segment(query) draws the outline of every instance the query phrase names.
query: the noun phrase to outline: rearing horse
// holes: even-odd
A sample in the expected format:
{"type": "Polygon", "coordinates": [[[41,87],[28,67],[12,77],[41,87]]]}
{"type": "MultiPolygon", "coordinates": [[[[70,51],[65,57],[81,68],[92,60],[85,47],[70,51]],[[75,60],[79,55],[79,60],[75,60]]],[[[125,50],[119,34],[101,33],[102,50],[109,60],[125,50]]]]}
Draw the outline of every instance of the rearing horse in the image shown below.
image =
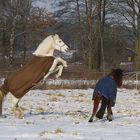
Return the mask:
{"type": "Polygon", "coordinates": [[[58,50],[58,51],[66,53],[66,52],[68,49],[68,47],[56,33],[55,35],[51,35],[45,38],[40,44],[33,54],[33,58],[24,66],[16,72],[9,76],[4,80],[4,84],[0,87],[0,116],[2,116],[2,103],[4,98],[9,92],[13,95],[12,106],[12,111],[15,113],[16,117],[21,118],[23,117],[23,113],[22,108],[18,106],[18,104],[21,98],[34,86],[40,81],[43,79],[45,80],[50,74],[58,71],[57,75],[56,73],[56,78],[60,77],[62,73],[63,69],[63,67],[67,67],[67,62],[61,58],[59,57],[55,57],[53,56],[54,50],[58,50]]]}

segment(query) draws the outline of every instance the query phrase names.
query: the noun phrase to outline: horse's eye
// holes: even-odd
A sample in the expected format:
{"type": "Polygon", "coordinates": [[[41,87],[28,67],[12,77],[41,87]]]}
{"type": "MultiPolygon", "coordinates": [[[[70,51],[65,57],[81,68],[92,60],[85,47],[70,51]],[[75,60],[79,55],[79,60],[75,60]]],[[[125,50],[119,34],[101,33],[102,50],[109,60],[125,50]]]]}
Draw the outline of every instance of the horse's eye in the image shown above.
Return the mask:
{"type": "Polygon", "coordinates": [[[62,41],[59,41],[60,44],[62,41]]]}

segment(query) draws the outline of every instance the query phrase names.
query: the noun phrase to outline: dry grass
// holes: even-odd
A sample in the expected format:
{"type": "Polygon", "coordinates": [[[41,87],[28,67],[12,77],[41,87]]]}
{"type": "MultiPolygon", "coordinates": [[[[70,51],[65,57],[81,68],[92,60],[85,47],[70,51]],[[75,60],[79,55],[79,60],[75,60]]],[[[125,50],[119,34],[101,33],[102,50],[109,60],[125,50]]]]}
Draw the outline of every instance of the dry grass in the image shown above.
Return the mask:
{"type": "Polygon", "coordinates": [[[54,84],[53,88],[52,88],[51,84],[48,88],[53,89],[83,89],[92,88],[94,86],[92,85],[88,85],[80,84],[82,85],[78,84],[80,85],[77,84],[73,85],[75,84],[71,85],[72,84],[68,85],[63,85],[59,86],[61,85],[56,86],[58,85],[55,86],[54,84]]]}
{"type": "Polygon", "coordinates": [[[56,97],[53,97],[48,100],[54,102],[56,102],[60,100],[56,97]]]}
{"type": "Polygon", "coordinates": [[[44,136],[44,135],[48,134],[48,131],[44,131],[40,133],[40,136],[44,136]]]}
{"type": "Polygon", "coordinates": [[[77,96],[82,97],[84,97],[86,95],[82,93],[78,93],[80,94],[77,96]]]}
{"type": "Polygon", "coordinates": [[[41,137],[46,136],[49,134],[61,134],[65,132],[60,128],[56,128],[58,129],[53,130],[55,131],[49,132],[45,130],[39,134],[41,135],[39,136],[43,136],[41,137]]]}
{"type": "Polygon", "coordinates": [[[54,134],[64,133],[64,131],[60,128],[56,128],[58,129],[54,130],[54,134]]]}
{"type": "Polygon", "coordinates": [[[60,97],[65,97],[65,95],[61,93],[57,94],[56,95],[60,97]]]}
{"type": "Polygon", "coordinates": [[[37,107],[39,108],[36,108],[36,112],[40,114],[43,114],[47,111],[43,108],[41,107],[37,107]]]}
{"type": "Polygon", "coordinates": [[[77,97],[75,100],[75,102],[84,102],[84,99],[82,98],[77,97]]]}
{"type": "Polygon", "coordinates": [[[54,101],[55,102],[60,101],[63,97],[64,99],[65,95],[60,93],[56,94],[48,94],[49,98],[50,99],[48,100],[53,102],[54,101]]]}
{"type": "Polygon", "coordinates": [[[86,114],[88,114],[88,112],[80,111],[82,110],[79,110],[75,111],[68,111],[64,114],[70,116],[74,118],[78,118],[83,119],[90,117],[86,114]]]}

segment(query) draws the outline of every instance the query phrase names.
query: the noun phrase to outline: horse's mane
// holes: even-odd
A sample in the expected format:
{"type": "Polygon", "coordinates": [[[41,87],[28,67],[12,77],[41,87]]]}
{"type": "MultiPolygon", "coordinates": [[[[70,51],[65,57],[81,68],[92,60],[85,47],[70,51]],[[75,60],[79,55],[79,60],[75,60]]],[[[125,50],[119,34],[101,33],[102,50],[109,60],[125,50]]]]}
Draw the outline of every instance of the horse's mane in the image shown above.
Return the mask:
{"type": "Polygon", "coordinates": [[[122,86],[123,74],[123,70],[119,69],[112,69],[111,73],[109,75],[113,76],[114,79],[118,87],[121,87],[122,86]]]}
{"type": "Polygon", "coordinates": [[[42,41],[34,52],[33,54],[37,55],[41,55],[45,53],[48,54],[46,53],[50,53],[49,52],[52,47],[53,40],[52,35],[47,36],[43,41],[42,41]]]}

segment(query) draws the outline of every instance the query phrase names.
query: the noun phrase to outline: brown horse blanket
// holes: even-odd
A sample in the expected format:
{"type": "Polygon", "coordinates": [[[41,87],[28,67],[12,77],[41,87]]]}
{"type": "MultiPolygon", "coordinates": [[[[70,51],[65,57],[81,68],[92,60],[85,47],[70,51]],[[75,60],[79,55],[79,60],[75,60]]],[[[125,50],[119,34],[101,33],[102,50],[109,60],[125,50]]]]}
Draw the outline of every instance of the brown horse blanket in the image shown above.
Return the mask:
{"type": "Polygon", "coordinates": [[[43,57],[37,56],[33,56],[33,58],[24,66],[16,72],[7,77],[4,81],[4,83],[0,88],[2,92],[6,95],[9,91],[10,92],[17,98],[20,98],[24,96],[29,90],[45,76],[48,72],[53,63],[54,59],[54,57],[50,56],[43,57]]]}

